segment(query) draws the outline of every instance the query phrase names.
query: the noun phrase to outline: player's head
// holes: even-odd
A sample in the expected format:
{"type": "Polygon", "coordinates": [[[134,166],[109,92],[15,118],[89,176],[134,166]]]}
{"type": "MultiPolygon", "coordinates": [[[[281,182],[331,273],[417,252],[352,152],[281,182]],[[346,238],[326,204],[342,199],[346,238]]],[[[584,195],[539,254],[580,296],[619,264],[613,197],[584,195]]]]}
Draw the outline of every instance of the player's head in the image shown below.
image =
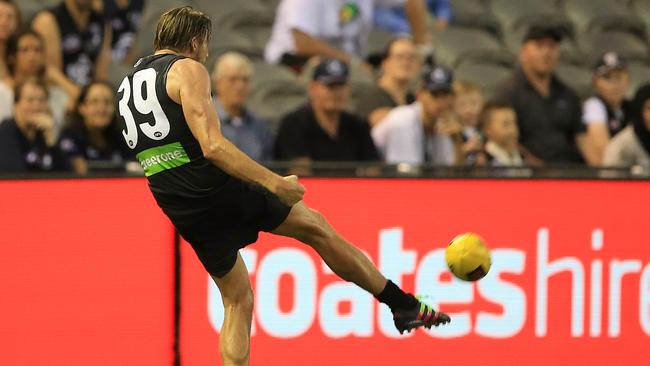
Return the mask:
{"type": "Polygon", "coordinates": [[[181,53],[198,61],[203,63],[207,59],[208,53],[208,43],[211,35],[212,25],[210,18],[203,12],[196,10],[189,6],[184,6],[169,10],[161,16],[157,25],[154,43],[154,47],[155,51],[166,49],[181,53]]]}

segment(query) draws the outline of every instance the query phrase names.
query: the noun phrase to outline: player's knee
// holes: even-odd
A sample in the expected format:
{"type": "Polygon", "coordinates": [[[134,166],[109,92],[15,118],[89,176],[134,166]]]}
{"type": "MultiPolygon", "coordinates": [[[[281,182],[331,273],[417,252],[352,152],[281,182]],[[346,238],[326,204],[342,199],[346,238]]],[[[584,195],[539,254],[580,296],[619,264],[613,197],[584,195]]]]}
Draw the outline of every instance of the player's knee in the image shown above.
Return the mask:
{"type": "Polygon", "coordinates": [[[310,208],[310,217],[306,225],[307,238],[307,242],[311,244],[323,244],[330,240],[333,234],[329,228],[325,219],[320,212],[310,208]]]}
{"type": "Polygon", "coordinates": [[[250,286],[245,289],[243,289],[235,294],[223,298],[224,304],[226,306],[230,306],[234,307],[239,310],[245,312],[252,312],[254,305],[254,294],[252,289],[250,286]]]}

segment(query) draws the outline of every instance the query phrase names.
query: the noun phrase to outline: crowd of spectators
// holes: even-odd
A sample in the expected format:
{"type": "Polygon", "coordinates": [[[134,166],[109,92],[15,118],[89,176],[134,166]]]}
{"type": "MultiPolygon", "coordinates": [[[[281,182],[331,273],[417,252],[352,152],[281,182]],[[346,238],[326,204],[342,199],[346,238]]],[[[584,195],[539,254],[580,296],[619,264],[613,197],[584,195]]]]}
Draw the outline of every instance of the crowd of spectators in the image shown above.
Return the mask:
{"type": "MultiPolygon", "coordinates": [[[[248,105],[255,68],[249,57],[233,50],[222,54],[206,68],[211,72],[215,108],[220,118],[223,135],[258,162],[289,161],[304,166],[316,161],[343,162],[381,162],[392,164],[493,167],[573,165],[578,166],[641,166],[650,171],[650,83],[632,92],[627,60],[611,50],[605,51],[593,67],[592,94],[583,100],[557,74],[564,29],[551,25],[532,25],[523,33],[517,66],[489,97],[474,80],[458,80],[450,67],[437,64],[430,34],[447,28],[453,18],[449,0],[358,0],[343,2],[324,0],[281,0],[263,56],[266,63],[281,65],[305,82],[308,101],[282,117],[276,127],[266,122],[248,105]],[[369,32],[374,27],[393,33],[378,63],[366,58],[369,32]],[[356,73],[375,81],[352,99],[350,81],[356,73]],[[624,98],[634,93],[634,100],[624,98]]],[[[115,87],[108,82],[110,64],[132,65],[138,58],[134,48],[145,0],[65,0],[36,14],[31,20],[21,19],[19,4],[11,0],[0,0],[0,173],[35,171],[68,171],[84,175],[98,166],[124,166],[135,159],[124,145],[116,122],[115,87]]]]}

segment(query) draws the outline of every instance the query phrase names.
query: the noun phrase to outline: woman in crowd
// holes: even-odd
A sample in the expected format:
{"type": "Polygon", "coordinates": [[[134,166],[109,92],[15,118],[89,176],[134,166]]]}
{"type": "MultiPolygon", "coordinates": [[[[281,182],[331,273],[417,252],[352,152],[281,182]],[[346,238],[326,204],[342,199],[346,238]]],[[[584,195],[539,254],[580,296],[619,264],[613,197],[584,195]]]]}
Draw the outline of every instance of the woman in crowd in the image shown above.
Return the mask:
{"type": "Polygon", "coordinates": [[[12,37],[7,46],[7,57],[9,73],[0,83],[0,104],[0,118],[11,116],[12,111],[14,86],[19,84],[25,80],[32,78],[40,79],[46,82],[48,88],[49,104],[57,125],[57,130],[61,128],[63,123],[65,112],[70,102],[75,100],[79,92],[79,87],[70,81],[57,69],[45,64],[44,43],[39,34],[32,30],[25,30],[12,37]]]}
{"type": "Polygon", "coordinates": [[[129,156],[129,152],[125,148],[119,131],[116,125],[115,100],[115,93],[111,85],[105,82],[94,81],[82,88],[77,103],[68,120],[68,124],[64,130],[60,141],[61,149],[67,153],[70,158],[73,168],[79,174],[87,174],[89,169],[89,162],[104,162],[112,167],[123,167],[129,156]]]}
{"type": "Polygon", "coordinates": [[[8,42],[11,37],[17,29],[20,21],[19,10],[16,4],[11,0],[0,0],[0,80],[4,79],[8,74],[7,57],[6,51],[8,42]]]}

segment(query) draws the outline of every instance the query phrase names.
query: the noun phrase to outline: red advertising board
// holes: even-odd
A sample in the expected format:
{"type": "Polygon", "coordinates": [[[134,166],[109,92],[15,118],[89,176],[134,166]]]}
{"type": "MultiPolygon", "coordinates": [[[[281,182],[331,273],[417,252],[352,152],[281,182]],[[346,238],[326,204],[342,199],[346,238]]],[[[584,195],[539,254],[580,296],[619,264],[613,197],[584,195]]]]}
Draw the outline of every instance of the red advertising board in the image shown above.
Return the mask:
{"type": "MultiPolygon", "coordinates": [[[[451,325],[401,336],[394,331],[388,309],[361,291],[335,277],[310,248],[286,238],[263,234],[258,243],[243,250],[256,297],[252,341],[252,365],[609,365],[624,362],[650,364],[650,256],[647,213],[650,206],[650,184],[643,182],[552,181],[512,181],[305,179],[307,203],[322,212],[342,235],[365,251],[382,272],[409,291],[427,296],[426,301],[452,315],[451,325]],[[457,234],[469,231],[481,234],[492,250],[492,268],[487,277],[475,284],[452,280],[444,264],[444,246],[457,234]]],[[[223,314],[219,294],[187,244],[182,244],[180,343],[182,365],[219,365],[218,340],[223,314]]]]}
{"type": "Polygon", "coordinates": [[[109,180],[52,180],[0,181],[0,341],[0,364],[16,366],[50,365],[107,365],[173,365],[174,280],[173,229],[156,206],[143,179],[113,179],[109,180]]]}

